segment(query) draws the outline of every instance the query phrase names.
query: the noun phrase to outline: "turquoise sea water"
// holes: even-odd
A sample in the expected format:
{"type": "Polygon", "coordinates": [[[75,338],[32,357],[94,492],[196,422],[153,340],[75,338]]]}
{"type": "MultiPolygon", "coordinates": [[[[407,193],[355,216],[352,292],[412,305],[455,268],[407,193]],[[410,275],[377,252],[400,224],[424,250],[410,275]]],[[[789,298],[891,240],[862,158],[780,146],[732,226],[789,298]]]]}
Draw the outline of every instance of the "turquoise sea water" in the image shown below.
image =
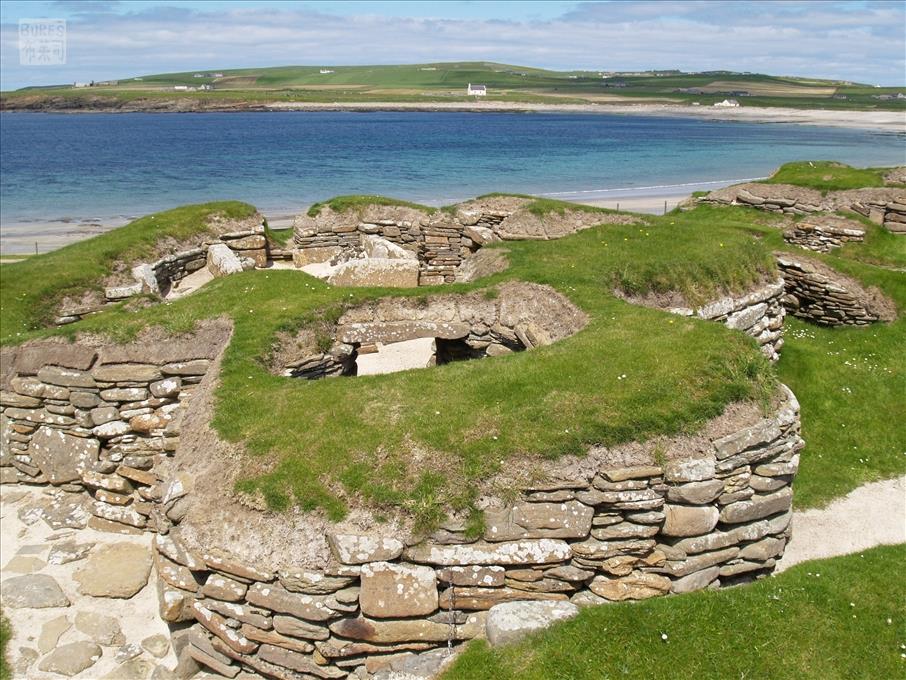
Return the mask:
{"type": "Polygon", "coordinates": [[[409,112],[282,112],[278,113],[113,114],[0,114],[0,223],[7,228],[38,222],[122,219],[188,203],[230,198],[251,202],[267,213],[293,213],[313,202],[338,194],[377,193],[433,204],[447,203],[494,191],[546,194],[566,198],[615,198],[628,195],[675,193],[716,186],[704,184],[765,176],[786,160],[833,159],[856,165],[906,164],[906,135],[798,125],[723,122],[667,117],[584,114],[556,114],[409,112]]]}

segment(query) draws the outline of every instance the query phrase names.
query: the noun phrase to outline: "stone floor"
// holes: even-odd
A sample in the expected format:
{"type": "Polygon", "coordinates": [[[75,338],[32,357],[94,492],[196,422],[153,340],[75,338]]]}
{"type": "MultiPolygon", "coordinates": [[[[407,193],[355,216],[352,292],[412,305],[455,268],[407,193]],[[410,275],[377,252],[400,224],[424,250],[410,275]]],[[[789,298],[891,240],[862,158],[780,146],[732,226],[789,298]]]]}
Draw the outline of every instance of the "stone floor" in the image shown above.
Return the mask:
{"type": "Polygon", "coordinates": [[[0,564],[2,568],[0,594],[4,615],[10,620],[14,634],[7,650],[15,678],[47,679],[65,676],[95,680],[114,678],[118,680],[172,677],[165,671],[176,666],[167,626],[159,617],[150,546],[151,534],[122,534],[92,529],[52,529],[42,517],[41,507],[56,491],[18,486],[2,486],[0,492],[0,564]]]}

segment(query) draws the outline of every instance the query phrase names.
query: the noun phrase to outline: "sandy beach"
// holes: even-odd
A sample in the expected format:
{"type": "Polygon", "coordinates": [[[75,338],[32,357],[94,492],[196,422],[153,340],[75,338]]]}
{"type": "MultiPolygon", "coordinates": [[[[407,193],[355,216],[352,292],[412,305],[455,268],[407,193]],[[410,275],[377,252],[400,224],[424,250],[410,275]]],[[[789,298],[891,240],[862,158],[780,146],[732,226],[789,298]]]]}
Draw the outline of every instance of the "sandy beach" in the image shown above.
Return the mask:
{"type": "Polygon", "coordinates": [[[710,106],[695,106],[645,103],[637,104],[561,104],[519,103],[487,101],[466,104],[453,102],[427,103],[396,103],[388,102],[332,103],[277,102],[265,105],[265,110],[296,111],[373,111],[377,110],[426,111],[517,112],[559,112],[682,117],[727,121],[795,124],[877,130],[906,133],[906,112],[887,111],[800,109],[773,107],[755,107],[721,108],[710,106]]]}

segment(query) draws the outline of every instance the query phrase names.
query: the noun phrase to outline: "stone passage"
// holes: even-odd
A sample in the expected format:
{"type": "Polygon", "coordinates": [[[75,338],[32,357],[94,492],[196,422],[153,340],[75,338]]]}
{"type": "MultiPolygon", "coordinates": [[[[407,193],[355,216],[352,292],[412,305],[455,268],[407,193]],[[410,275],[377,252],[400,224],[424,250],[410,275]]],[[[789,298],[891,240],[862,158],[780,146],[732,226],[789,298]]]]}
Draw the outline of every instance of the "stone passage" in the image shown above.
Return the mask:
{"type": "Polygon", "coordinates": [[[840,210],[852,210],[895,233],[906,234],[906,188],[870,188],[828,192],[824,194],[814,189],[782,184],[745,183],[714,191],[699,200],[707,203],[744,205],[774,212],[795,215],[807,215],[818,212],[834,212],[840,210]]]}
{"type": "MultiPolygon", "coordinates": [[[[495,288],[465,295],[435,295],[423,300],[400,297],[386,298],[346,311],[329,334],[332,343],[328,351],[317,351],[316,343],[324,341],[324,330],[320,340],[307,328],[296,337],[295,356],[281,355],[275,368],[285,375],[309,379],[358,374],[357,361],[363,356],[382,352],[388,348],[421,339],[434,339],[433,351],[422,366],[438,365],[453,361],[498,356],[553,343],[579,331],[587,321],[586,316],[565,297],[549,287],[535,284],[509,283],[495,288]]],[[[402,362],[397,370],[414,367],[402,362]]]]}
{"type": "Polygon", "coordinates": [[[784,240],[788,243],[810,250],[824,253],[841,246],[848,242],[864,242],[865,232],[864,227],[853,220],[831,215],[809,216],[797,223],[784,232],[784,240]]]}
{"type": "Polygon", "coordinates": [[[864,287],[856,281],[837,272],[819,261],[786,253],[776,253],[778,266],[783,274],[785,290],[783,303],[789,313],[820,325],[830,326],[847,325],[866,325],[880,321],[891,321],[896,318],[895,304],[876,289],[864,287]]]}
{"type": "Polygon", "coordinates": [[[429,210],[401,205],[381,205],[376,203],[339,212],[326,205],[315,216],[301,215],[294,221],[294,264],[317,276],[322,276],[334,285],[374,285],[403,287],[455,282],[462,262],[486,244],[500,240],[554,239],[603,223],[635,223],[638,217],[575,209],[538,215],[527,209],[535,200],[511,195],[472,200],[444,210],[429,210]]]}

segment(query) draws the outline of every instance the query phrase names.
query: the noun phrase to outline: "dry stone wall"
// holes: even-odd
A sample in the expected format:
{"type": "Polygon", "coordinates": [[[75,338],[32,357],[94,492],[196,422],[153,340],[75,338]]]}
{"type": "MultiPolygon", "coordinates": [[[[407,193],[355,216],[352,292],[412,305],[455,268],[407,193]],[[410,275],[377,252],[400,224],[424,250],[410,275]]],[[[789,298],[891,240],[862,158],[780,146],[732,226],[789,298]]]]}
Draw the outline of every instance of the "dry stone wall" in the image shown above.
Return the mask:
{"type": "Polygon", "coordinates": [[[818,217],[813,216],[798,222],[784,232],[784,240],[788,243],[813,251],[825,253],[840,247],[849,242],[864,242],[865,228],[857,222],[844,218],[828,215],[818,217]]]}
{"type": "Polygon", "coordinates": [[[606,222],[633,223],[638,217],[574,210],[538,216],[525,209],[532,201],[522,197],[502,196],[476,200],[458,205],[455,209],[430,211],[412,207],[374,204],[339,212],[328,206],[322,207],[317,216],[301,215],[294,221],[295,262],[297,266],[328,262],[340,262],[364,255],[368,238],[376,236],[398,246],[415,255],[418,261],[418,285],[432,285],[454,282],[462,262],[487,243],[503,240],[548,239],[558,238],[606,222]]]}
{"type": "Polygon", "coordinates": [[[783,303],[789,313],[817,324],[827,326],[850,325],[862,326],[881,321],[892,321],[896,316],[895,304],[876,289],[867,289],[853,279],[844,276],[816,260],[786,253],[776,253],[777,262],[783,276],[785,289],[783,303]]]}
{"type": "Polygon", "coordinates": [[[906,189],[892,187],[859,189],[822,193],[816,190],[792,185],[776,184],[744,183],[712,192],[698,200],[702,202],[729,205],[743,205],[773,212],[795,215],[807,215],[818,212],[833,212],[841,210],[852,210],[883,226],[893,233],[906,234],[906,189]]]}

